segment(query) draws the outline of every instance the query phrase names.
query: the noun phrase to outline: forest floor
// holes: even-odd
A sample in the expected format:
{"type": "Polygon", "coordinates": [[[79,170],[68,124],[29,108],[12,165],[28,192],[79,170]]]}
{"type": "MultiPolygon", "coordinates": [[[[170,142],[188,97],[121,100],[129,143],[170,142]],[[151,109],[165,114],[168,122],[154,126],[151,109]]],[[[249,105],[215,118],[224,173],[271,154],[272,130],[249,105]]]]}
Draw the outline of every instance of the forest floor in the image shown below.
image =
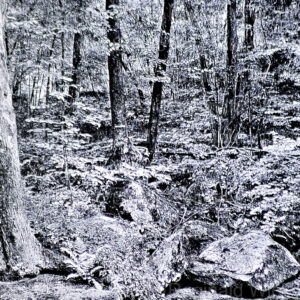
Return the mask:
{"type": "MultiPolygon", "coordinates": [[[[109,132],[109,109],[102,103],[100,107],[101,115],[95,112],[99,111],[99,101],[92,98],[86,98],[78,104],[74,115],[62,119],[59,113],[59,103],[54,101],[49,113],[39,110],[28,126],[25,133],[20,136],[22,171],[26,184],[27,197],[26,206],[30,221],[37,237],[52,260],[48,273],[55,272],[61,275],[42,275],[36,279],[30,279],[8,284],[0,283],[0,299],[118,299],[140,294],[141,299],[159,299],[145,296],[158,288],[149,268],[145,263],[165,240],[190,221],[198,221],[218,226],[224,237],[257,229],[271,235],[273,239],[288,249],[299,262],[300,256],[300,158],[300,142],[299,125],[289,129],[286,134],[274,129],[269,140],[264,142],[263,149],[248,145],[238,148],[215,149],[210,143],[209,117],[201,109],[191,111],[184,103],[176,104],[171,101],[164,107],[159,144],[156,157],[150,167],[146,165],[145,149],[141,146],[145,138],[146,119],[139,117],[129,122],[134,150],[140,155],[139,162],[125,163],[117,171],[106,167],[106,162],[110,155],[111,139],[109,132]]],[[[193,298],[188,286],[182,286],[173,299],[234,299],[233,295],[219,295],[213,290],[204,290],[193,298]]],[[[267,299],[299,299],[299,281],[290,286],[281,286],[267,299]]],[[[197,99],[192,107],[197,107],[197,99]]]]}

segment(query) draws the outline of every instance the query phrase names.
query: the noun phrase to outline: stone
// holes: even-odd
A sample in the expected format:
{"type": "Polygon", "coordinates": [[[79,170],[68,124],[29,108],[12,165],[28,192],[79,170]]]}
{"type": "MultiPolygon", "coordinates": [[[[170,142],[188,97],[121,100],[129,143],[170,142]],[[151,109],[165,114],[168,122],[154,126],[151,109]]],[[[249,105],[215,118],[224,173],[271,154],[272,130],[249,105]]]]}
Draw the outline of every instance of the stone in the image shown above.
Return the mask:
{"type": "Polygon", "coordinates": [[[115,300],[122,299],[120,295],[115,291],[111,290],[99,290],[91,286],[80,284],[73,284],[69,282],[62,276],[44,274],[31,279],[24,279],[20,281],[10,282],[0,282],[0,299],[11,300],[22,300],[26,299],[39,300],[45,299],[66,300],[78,300],[82,299],[105,300],[115,300]]]}
{"type": "Polygon", "coordinates": [[[181,288],[183,289],[179,289],[175,292],[166,296],[166,300],[230,300],[239,299],[227,295],[223,295],[219,294],[214,291],[209,291],[199,290],[195,288],[181,288]]]}
{"type": "Polygon", "coordinates": [[[287,249],[276,242],[268,235],[260,231],[252,231],[245,234],[236,234],[230,237],[226,237],[211,243],[203,250],[199,256],[191,256],[189,259],[189,265],[187,269],[188,276],[193,280],[200,283],[223,288],[228,288],[240,282],[246,283],[251,287],[259,291],[265,292],[273,289],[277,287],[285,281],[298,273],[300,269],[300,265],[287,249]]]}
{"type": "Polygon", "coordinates": [[[182,231],[178,231],[170,236],[164,240],[160,246],[156,251],[151,258],[150,262],[149,262],[153,269],[155,276],[160,284],[161,286],[161,292],[171,283],[179,281],[181,277],[184,272],[187,265],[187,261],[185,260],[185,256],[183,248],[182,239],[182,231]]]}
{"type": "Polygon", "coordinates": [[[198,220],[192,220],[187,222],[183,225],[184,241],[184,247],[187,254],[199,254],[202,249],[209,243],[216,240],[222,238],[227,235],[227,231],[216,224],[211,224],[198,220]]]}
{"type": "Polygon", "coordinates": [[[187,257],[188,257],[193,253],[199,254],[200,249],[209,242],[216,240],[216,239],[225,236],[219,226],[213,224],[209,224],[199,221],[188,221],[177,231],[164,240],[153,255],[150,261],[154,269],[155,275],[164,289],[169,286],[175,286],[181,279],[188,265],[187,257]]]}
{"type": "Polygon", "coordinates": [[[140,183],[121,179],[113,184],[109,189],[107,209],[107,212],[120,215],[121,217],[130,221],[133,221],[141,226],[149,224],[153,222],[153,220],[150,208],[152,206],[148,201],[147,196],[144,190],[142,185],[140,183]]]}

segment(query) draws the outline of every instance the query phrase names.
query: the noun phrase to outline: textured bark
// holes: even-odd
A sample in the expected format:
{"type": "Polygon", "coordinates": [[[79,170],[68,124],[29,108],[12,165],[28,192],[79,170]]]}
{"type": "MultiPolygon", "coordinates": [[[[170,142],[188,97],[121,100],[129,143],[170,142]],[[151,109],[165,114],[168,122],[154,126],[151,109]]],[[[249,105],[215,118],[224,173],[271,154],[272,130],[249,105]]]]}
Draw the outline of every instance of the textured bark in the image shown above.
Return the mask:
{"type": "MultiPolygon", "coordinates": [[[[81,70],[81,66],[82,58],[81,50],[83,42],[83,37],[82,33],[78,31],[74,34],[73,53],[73,63],[72,80],[72,84],[69,89],[69,94],[71,98],[72,103],[73,102],[79,97],[81,78],[80,74],[81,70]]],[[[77,21],[79,25],[81,22],[81,16],[80,18],[81,11],[83,4],[82,0],[78,0],[77,15],[78,13],[77,21]]]]}
{"type": "Polygon", "coordinates": [[[4,16],[5,4],[3,0],[0,0],[0,250],[0,273],[5,275],[9,274],[18,275],[33,274],[38,272],[39,268],[42,264],[42,259],[41,250],[34,237],[25,216],[23,205],[23,195],[18,152],[15,116],[12,105],[12,100],[7,71],[4,37],[4,16]]]}
{"type": "Polygon", "coordinates": [[[236,0],[230,0],[227,5],[227,54],[226,58],[227,76],[227,93],[225,97],[225,102],[226,112],[225,116],[227,124],[224,124],[223,129],[223,145],[227,146],[235,143],[235,139],[237,134],[237,129],[238,125],[237,121],[237,106],[235,92],[236,81],[237,53],[238,40],[237,31],[237,26],[236,11],[237,9],[236,0]]]}
{"type": "Polygon", "coordinates": [[[157,141],[158,134],[158,130],[160,114],[162,97],[163,84],[162,77],[163,77],[167,67],[166,62],[168,58],[170,45],[170,33],[172,21],[172,14],[174,6],[174,0],[164,0],[164,6],[161,29],[159,47],[159,57],[158,57],[160,61],[156,67],[155,76],[158,79],[154,82],[152,95],[150,112],[148,128],[148,136],[147,140],[149,153],[149,157],[150,161],[152,160],[154,155],[157,141]]]}
{"type": "Polygon", "coordinates": [[[113,136],[113,144],[111,160],[112,162],[116,162],[122,160],[124,156],[124,147],[127,139],[126,136],[125,102],[123,89],[122,74],[122,51],[120,47],[121,39],[120,23],[116,15],[114,14],[112,5],[116,6],[120,4],[120,0],[106,0],[106,10],[109,12],[110,16],[108,20],[109,23],[108,38],[113,47],[110,52],[108,59],[109,81],[109,89],[111,109],[111,113],[113,136]]]}
{"type": "MultiPolygon", "coordinates": [[[[245,38],[244,42],[245,50],[245,58],[254,48],[254,30],[255,16],[255,12],[251,5],[253,0],[245,0],[244,12],[245,32],[245,38]]],[[[252,110],[250,98],[251,85],[250,76],[251,72],[250,68],[246,64],[245,69],[243,76],[243,81],[242,86],[245,98],[248,97],[248,113],[249,131],[249,135],[252,144],[252,110]]],[[[258,148],[261,148],[260,136],[258,131],[257,140],[258,138],[258,148]]]]}

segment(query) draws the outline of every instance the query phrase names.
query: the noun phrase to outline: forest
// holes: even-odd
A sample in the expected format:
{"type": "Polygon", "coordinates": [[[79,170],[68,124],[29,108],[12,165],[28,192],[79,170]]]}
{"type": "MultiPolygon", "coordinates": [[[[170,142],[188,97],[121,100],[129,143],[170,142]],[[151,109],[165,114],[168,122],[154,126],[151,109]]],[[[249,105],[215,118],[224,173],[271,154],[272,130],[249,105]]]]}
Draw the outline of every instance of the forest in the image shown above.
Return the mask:
{"type": "Polygon", "coordinates": [[[300,299],[300,0],[0,0],[0,300],[115,300],[211,300],[264,299],[273,300],[300,299]]]}

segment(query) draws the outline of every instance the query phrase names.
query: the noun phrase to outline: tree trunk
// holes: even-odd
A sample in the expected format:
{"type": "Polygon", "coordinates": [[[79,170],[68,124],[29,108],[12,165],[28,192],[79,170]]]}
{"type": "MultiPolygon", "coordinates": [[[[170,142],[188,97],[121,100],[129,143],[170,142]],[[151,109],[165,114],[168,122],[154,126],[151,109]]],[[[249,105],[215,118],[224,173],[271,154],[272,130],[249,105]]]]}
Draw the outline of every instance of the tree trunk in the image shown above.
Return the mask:
{"type": "Polygon", "coordinates": [[[4,16],[5,6],[4,1],[0,0],[0,5],[0,272],[3,275],[14,275],[37,274],[43,262],[40,248],[32,233],[29,225],[26,219],[23,204],[23,195],[20,172],[15,115],[13,110],[11,92],[9,87],[4,38],[4,16]]]}
{"type": "MultiPolygon", "coordinates": [[[[81,78],[80,74],[81,70],[81,65],[82,57],[81,50],[83,42],[83,38],[82,34],[79,30],[78,32],[76,32],[74,36],[73,49],[73,64],[72,77],[72,81],[71,85],[69,89],[69,94],[71,98],[71,103],[72,103],[79,97],[81,78]]],[[[82,0],[79,0],[78,3],[77,11],[78,17],[77,16],[78,23],[78,27],[81,22],[82,21],[80,16],[83,5],[82,0]]]]}
{"type": "Polygon", "coordinates": [[[160,61],[156,67],[155,73],[156,81],[154,82],[152,95],[150,112],[148,128],[148,134],[147,141],[149,153],[149,160],[151,161],[154,155],[157,141],[159,121],[160,115],[162,95],[163,85],[163,80],[164,74],[166,70],[166,62],[168,58],[170,45],[170,34],[172,19],[172,13],[174,6],[174,0],[164,0],[164,6],[161,29],[159,47],[159,57],[158,57],[160,61]]]}
{"type": "Polygon", "coordinates": [[[235,143],[235,141],[239,124],[238,125],[237,105],[236,101],[237,99],[235,95],[237,58],[237,48],[238,44],[236,11],[237,9],[236,0],[230,0],[227,6],[227,54],[226,58],[227,76],[227,93],[225,97],[225,112],[226,126],[223,126],[224,130],[223,139],[223,145],[227,146],[235,143]]]}
{"type": "Polygon", "coordinates": [[[252,51],[254,48],[254,29],[255,17],[255,13],[253,9],[251,7],[251,0],[245,0],[244,14],[245,22],[245,43],[246,51],[252,51]]]}
{"type": "Polygon", "coordinates": [[[51,46],[49,53],[48,58],[50,62],[49,61],[48,68],[48,75],[46,91],[46,102],[47,104],[50,96],[50,92],[51,78],[51,68],[52,66],[51,61],[53,54],[53,50],[55,46],[56,37],[56,33],[54,33],[54,36],[50,48],[51,46]]]}
{"type": "Polygon", "coordinates": [[[65,13],[62,1],[60,0],[59,1],[59,5],[61,10],[62,16],[62,26],[63,30],[62,30],[60,39],[61,43],[61,78],[62,78],[60,83],[61,85],[61,91],[64,91],[65,89],[65,79],[64,81],[65,73],[65,52],[65,17],[65,13]]]}
{"type": "Polygon", "coordinates": [[[116,163],[124,159],[124,148],[127,141],[126,130],[125,102],[123,89],[122,74],[122,52],[120,44],[121,42],[121,37],[120,22],[114,12],[112,5],[116,6],[120,4],[120,0],[106,0],[106,9],[109,14],[109,29],[107,35],[110,42],[113,45],[108,58],[109,82],[109,93],[110,97],[111,113],[113,137],[113,142],[112,155],[110,161],[116,163]]]}
{"type": "MultiPolygon", "coordinates": [[[[245,50],[245,58],[248,54],[248,52],[251,52],[254,48],[254,30],[255,16],[255,12],[251,5],[252,0],[245,0],[244,12],[245,32],[245,38],[244,42],[245,50]]],[[[249,131],[250,141],[252,145],[252,111],[250,97],[251,86],[250,75],[250,68],[247,66],[245,66],[243,85],[244,97],[248,97],[248,115],[249,131]]],[[[260,147],[260,141],[257,146],[260,147]]]]}

